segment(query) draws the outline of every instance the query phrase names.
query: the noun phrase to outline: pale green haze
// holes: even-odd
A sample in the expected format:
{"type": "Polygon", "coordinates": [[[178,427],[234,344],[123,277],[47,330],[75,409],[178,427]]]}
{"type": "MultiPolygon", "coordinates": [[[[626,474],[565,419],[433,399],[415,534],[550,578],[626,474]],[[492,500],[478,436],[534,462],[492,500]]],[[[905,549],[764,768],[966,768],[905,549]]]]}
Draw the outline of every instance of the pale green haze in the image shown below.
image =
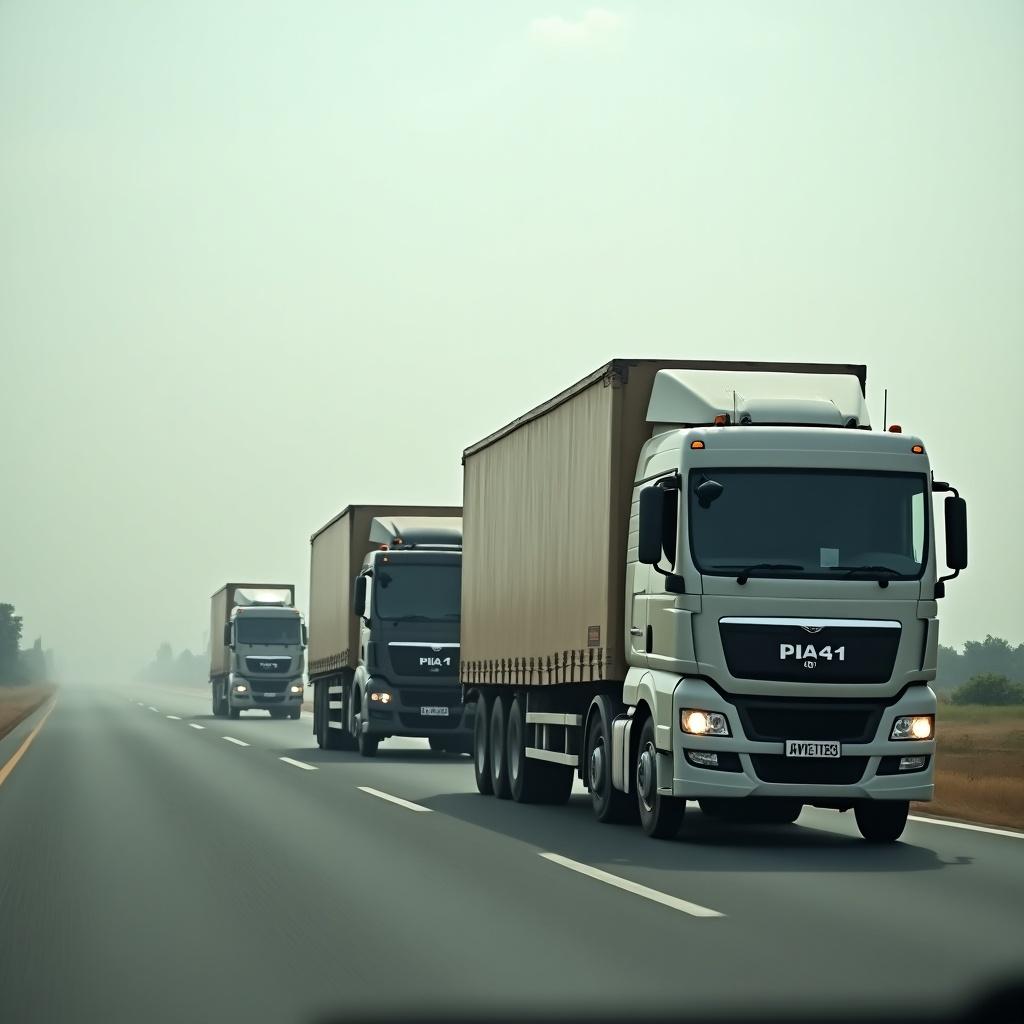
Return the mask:
{"type": "Polygon", "coordinates": [[[348,502],[459,502],[463,448],[616,355],[867,362],[875,421],[888,386],[890,417],[926,440],[938,476],[954,481],[970,502],[972,566],[941,607],[946,644],[994,633],[1024,641],[1021,421],[1024,353],[1024,3],[1012,2],[613,2],[601,9],[554,0],[485,2],[175,2],[3,0],[0,4],[0,596],[25,616],[25,636],[56,648],[65,675],[124,678],[151,658],[160,642],[203,650],[210,594],[227,579],[294,580],[306,604],[309,535],[348,502]]]}

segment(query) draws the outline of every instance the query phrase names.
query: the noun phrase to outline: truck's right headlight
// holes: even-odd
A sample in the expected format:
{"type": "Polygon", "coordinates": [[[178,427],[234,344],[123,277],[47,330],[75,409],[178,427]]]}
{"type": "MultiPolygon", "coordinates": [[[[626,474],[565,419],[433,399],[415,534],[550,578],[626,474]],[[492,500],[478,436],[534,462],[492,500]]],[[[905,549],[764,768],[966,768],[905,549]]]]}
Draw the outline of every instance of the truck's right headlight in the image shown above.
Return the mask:
{"type": "Polygon", "coordinates": [[[934,736],[934,715],[924,715],[920,716],[907,716],[896,718],[890,736],[890,740],[931,740],[934,736]]]}
{"type": "Polygon", "coordinates": [[[683,731],[691,735],[706,736],[731,736],[727,719],[724,714],[696,709],[682,709],[680,715],[680,724],[683,731]]]}

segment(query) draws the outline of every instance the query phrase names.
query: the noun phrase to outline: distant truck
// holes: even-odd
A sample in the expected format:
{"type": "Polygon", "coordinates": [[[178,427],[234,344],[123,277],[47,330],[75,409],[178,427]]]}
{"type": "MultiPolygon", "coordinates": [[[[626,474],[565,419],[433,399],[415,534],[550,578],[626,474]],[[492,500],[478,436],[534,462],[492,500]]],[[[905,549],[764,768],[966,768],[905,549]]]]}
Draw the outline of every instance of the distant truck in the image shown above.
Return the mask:
{"type": "Polygon", "coordinates": [[[347,508],[311,537],[309,680],[314,689],[314,735],[322,749],[356,749],[365,757],[375,756],[380,741],[392,736],[426,737],[434,750],[470,753],[473,721],[463,706],[458,676],[462,529],[460,507],[354,505],[347,508]]]}
{"type": "Polygon", "coordinates": [[[638,819],[649,836],[675,835],[690,799],[711,815],[738,821],[792,822],[804,805],[854,811],[860,831],[871,842],[895,841],[904,830],[910,802],[932,799],[938,634],[937,600],[967,562],[966,505],[950,484],[934,480],[925,444],[899,429],[871,431],[864,399],[866,367],[851,365],[616,360],[464,452],[464,527],[461,677],[467,703],[476,703],[474,758],[478,790],[519,801],[564,802],[578,773],[600,821],[638,819]],[[940,579],[931,502],[936,493],[945,498],[945,560],[953,572],[940,579]]]}
{"type": "Polygon", "coordinates": [[[299,718],[303,699],[304,653],[308,632],[299,612],[294,606],[294,586],[290,584],[228,583],[211,596],[210,677],[213,715],[237,719],[243,710],[266,709],[273,718],[299,718]]]}

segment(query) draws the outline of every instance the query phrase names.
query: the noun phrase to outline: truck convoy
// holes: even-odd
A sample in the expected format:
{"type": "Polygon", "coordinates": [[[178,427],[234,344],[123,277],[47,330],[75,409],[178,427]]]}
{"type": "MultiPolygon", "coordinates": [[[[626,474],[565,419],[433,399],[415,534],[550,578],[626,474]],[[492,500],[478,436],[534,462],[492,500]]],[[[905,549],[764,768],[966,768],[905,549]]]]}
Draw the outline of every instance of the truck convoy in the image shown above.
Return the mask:
{"type": "Polygon", "coordinates": [[[937,645],[937,600],[967,562],[966,506],[954,487],[933,477],[925,444],[897,428],[872,431],[865,403],[866,367],[856,365],[615,360],[465,451],[461,677],[466,703],[475,704],[474,765],[479,792],[520,801],[565,802],[577,774],[588,788],[599,821],[638,819],[648,836],[669,837],[679,830],[688,798],[709,814],[740,821],[793,822],[804,805],[855,811],[859,831],[870,842],[895,841],[904,829],[910,801],[932,798],[937,645]],[[945,493],[945,561],[953,572],[940,579],[931,499],[945,493]]]}
{"type": "Polygon", "coordinates": [[[227,583],[211,596],[210,648],[211,652],[210,679],[213,715],[237,719],[243,709],[266,709],[273,718],[300,718],[303,694],[304,651],[306,643],[306,628],[294,603],[294,585],[227,583]]]}
{"type": "Polygon", "coordinates": [[[470,753],[473,721],[464,708],[458,676],[462,528],[459,507],[353,505],[348,507],[311,537],[309,678],[314,690],[314,731],[319,748],[357,750],[365,757],[375,756],[380,741],[391,736],[427,737],[433,750],[470,753]]]}

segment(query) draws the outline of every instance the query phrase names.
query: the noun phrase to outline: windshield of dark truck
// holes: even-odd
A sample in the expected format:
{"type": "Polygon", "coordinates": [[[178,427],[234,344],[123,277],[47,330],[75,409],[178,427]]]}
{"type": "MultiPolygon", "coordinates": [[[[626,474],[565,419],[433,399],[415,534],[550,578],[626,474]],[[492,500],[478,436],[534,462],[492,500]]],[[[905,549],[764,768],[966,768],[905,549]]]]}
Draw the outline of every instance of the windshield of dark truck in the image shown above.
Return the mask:
{"type": "Polygon", "coordinates": [[[750,569],[752,575],[785,577],[919,579],[927,556],[928,517],[925,476],[919,474],[865,471],[721,468],[692,471],[688,482],[689,532],[695,566],[706,575],[731,575],[750,569]],[[719,485],[698,490],[707,480],[719,485]]]}
{"type": "Polygon", "coordinates": [[[461,569],[460,565],[426,564],[415,564],[398,565],[390,563],[374,569],[375,614],[380,618],[391,620],[442,621],[456,622],[460,620],[461,593],[461,569]]]}
{"type": "Polygon", "coordinates": [[[262,644],[271,645],[279,644],[294,645],[300,643],[299,621],[295,618],[275,617],[238,617],[236,621],[236,640],[240,643],[258,645],[262,644]]]}

